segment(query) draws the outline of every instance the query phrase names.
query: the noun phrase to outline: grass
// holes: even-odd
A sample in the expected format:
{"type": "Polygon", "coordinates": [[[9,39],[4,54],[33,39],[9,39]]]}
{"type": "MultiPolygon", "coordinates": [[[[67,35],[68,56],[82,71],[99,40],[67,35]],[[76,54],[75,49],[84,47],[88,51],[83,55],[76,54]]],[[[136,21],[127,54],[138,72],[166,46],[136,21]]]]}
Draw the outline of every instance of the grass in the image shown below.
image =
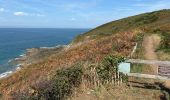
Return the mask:
{"type": "Polygon", "coordinates": [[[162,61],[168,60],[169,62],[170,58],[170,53],[169,53],[162,51],[158,51],[157,53],[159,61],[160,60],[164,60],[162,61]]]}
{"type": "Polygon", "coordinates": [[[160,50],[161,50],[165,52],[170,52],[170,33],[168,32],[162,32],[160,33],[162,37],[159,48],[157,49],[160,50]]]}
{"type": "Polygon", "coordinates": [[[49,100],[63,100],[65,99],[73,93],[71,92],[75,89],[74,88],[79,86],[82,80],[83,70],[81,65],[79,64],[77,64],[69,68],[65,68],[58,70],[54,76],[53,76],[52,80],[43,80],[36,84],[30,87],[31,93],[29,92],[28,94],[25,90],[25,93],[23,92],[16,91],[13,95],[14,100],[15,99],[34,100],[42,99],[49,100]]]}
{"type": "MultiPolygon", "coordinates": [[[[134,38],[135,35],[142,32],[143,33],[147,34],[154,31],[154,30],[159,28],[159,30],[170,30],[170,10],[163,10],[159,11],[153,12],[134,16],[111,22],[98,27],[84,34],[80,35],[72,41],[72,46],[63,50],[62,52],[58,53],[54,51],[53,51],[49,54],[45,52],[41,51],[44,52],[44,56],[51,55],[42,60],[34,64],[32,64],[28,66],[24,66],[23,69],[15,73],[11,76],[5,79],[1,80],[0,81],[0,91],[4,94],[10,97],[12,93],[16,91],[22,91],[20,92],[27,90],[34,84],[38,82],[43,82],[45,81],[41,81],[45,79],[48,80],[54,75],[56,71],[62,69],[63,67],[68,68],[75,64],[75,63],[83,61],[84,62],[94,62],[92,63],[97,64],[107,55],[119,55],[128,56],[132,50],[133,46],[136,41],[134,38]],[[79,45],[75,43],[83,43],[79,45]]],[[[137,49],[136,55],[135,58],[142,57],[143,53],[139,42],[139,46],[137,49]]],[[[142,65],[139,65],[141,69],[134,67],[132,72],[137,72],[144,71],[142,65]]],[[[59,80],[59,84],[60,82],[64,84],[70,83],[67,81],[69,80],[63,81],[65,77],[59,80]]],[[[110,93],[119,93],[120,88],[116,91],[110,93]]],[[[130,92],[129,96],[130,95],[134,92],[130,92]]],[[[93,87],[92,83],[91,85],[90,83],[91,87],[93,87]]],[[[135,92],[137,91],[136,89],[135,92]]],[[[120,96],[122,95],[117,95],[120,96]]]]}
{"type": "MultiPolygon", "coordinates": [[[[170,10],[161,10],[159,11],[147,13],[142,14],[126,18],[114,21],[107,23],[95,28],[95,29],[90,30],[90,31],[80,35],[76,37],[73,41],[73,43],[81,42],[86,40],[93,39],[94,39],[93,35],[94,36],[97,38],[101,38],[101,37],[113,34],[121,33],[122,32],[129,31],[135,29],[141,29],[148,32],[152,32],[157,27],[159,27],[161,30],[162,28],[166,27],[161,25],[166,24],[162,22],[164,22],[168,23],[168,21],[170,18],[170,10]]],[[[167,28],[165,29],[168,29],[168,25],[167,28]]]]}
{"type": "Polygon", "coordinates": [[[0,94],[0,98],[2,98],[3,94],[1,92],[0,94]]]}
{"type": "Polygon", "coordinates": [[[131,48],[133,47],[133,36],[135,33],[129,35],[129,33],[122,33],[115,36],[106,37],[102,39],[94,41],[90,41],[84,44],[80,45],[74,45],[59,53],[53,54],[40,62],[23,67],[23,69],[15,73],[9,77],[3,80],[0,80],[0,91],[3,91],[3,95],[4,94],[11,95],[13,92],[18,91],[22,91],[29,88],[29,86],[41,81],[42,80],[46,79],[48,80],[49,79],[55,74],[56,70],[59,70],[64,67],[68,68],[75,64],[75,63],[83,61],[87,61],[95,63],[95,64],[101,61],[106,55],[115,54],[126,56],[131,52],[131,48]],[[126,45],[129,47],[123,47],[119,49],[119,52],[115,50],[112,49],[112,44],[113,46],[114,41],[118,41],[118,39],[120,39],[124,41],[119,41],[122,45],[126,45]],[[123,37],[128,37],[126,36],[130,36],[129,38],[125,38],[123,37]],[[9,90],[10,88],[10,92],[9,92],[8,93],[9,90]]]}
{"type": "Polygon", "coordinates": [[[141,64],[132,64],[130,70],[131,73],[142,73],[143,71],[143,67],[142,69],[143,65],[141,64]]]}
{"type": "Polygon", "coordinates": [[[144,52],[143,43],[142,45],[144,37],[146,33],[140,33],[138,34],[137,34],[135,38],[136,38],[137,46],[135,53],[133,54],[131,58],[136,59],[140,59],[144,58],[144,52]]]}
{"type": "Polygon", "coordinates": [[[129,87],[124,84],[120,85],[122,86],[115,87],[111,87],[107,88],[103,86],[95,88],[91,91],[92,90],[88,90],[89,92],[88,94],[84,93],[78,97],[73,98],[73,100],[78,100],[83,98],[79,98],[81,97],[85,97],[82,99],[100,100],[107,100],[105,99],[110,100],[159,100],[157,99],[164,95],[161,90],[148,89],[142,88],[133,87],[129,87]],[[84,98],[86,97],[88,97],[88,98],[84,98]]]}
{"type": "Polygon", "coordinates": [[[161,36],[161,41],[159,45],[159,46],[156,51],[158,56],[158,59],[163,60],[170,60],[170,32],[168,31],[162,31],[164,30],[157,29],[157,31],[155,31],[158,35],[159,33],[160,38],[161,36]]]}
{"type": "Polygon", "coordinates": [[[132,73],[136,73],[147,74],[153,74],[150,72],[154,72],[153,71],[150,65],[142,64],[133,64],[132,63],[131,68],[130,72],[132,73]]]}

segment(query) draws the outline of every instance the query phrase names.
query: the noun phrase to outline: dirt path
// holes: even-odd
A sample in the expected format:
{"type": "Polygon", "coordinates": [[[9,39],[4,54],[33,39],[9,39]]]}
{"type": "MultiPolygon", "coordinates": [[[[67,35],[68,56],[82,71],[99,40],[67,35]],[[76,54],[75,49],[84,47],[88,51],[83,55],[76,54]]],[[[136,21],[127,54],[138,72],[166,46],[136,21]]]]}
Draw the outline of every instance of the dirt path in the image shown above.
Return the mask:
{"type": "MultiPolygon", "coordinates": [[[[160,38],[158,35],[154,34],[153,34],[149,36],[147,36],[145,37],[143,43],[145,53],[144,57],[145,55],[145,59],[150,60],[157,60],[157,55],[155,51],[159,44],[161,39],[160,38]]],[[[158,66],[156,65],[151,65],[153,71],[154,72],[150,74],[158,74],[158,66]]]]}

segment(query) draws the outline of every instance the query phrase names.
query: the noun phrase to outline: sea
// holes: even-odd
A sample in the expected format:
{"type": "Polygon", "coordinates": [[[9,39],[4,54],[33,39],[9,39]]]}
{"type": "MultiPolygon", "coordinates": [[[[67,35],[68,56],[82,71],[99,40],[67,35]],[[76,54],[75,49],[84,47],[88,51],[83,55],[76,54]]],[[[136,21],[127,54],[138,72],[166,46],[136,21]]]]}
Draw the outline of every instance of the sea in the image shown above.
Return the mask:
{"type": "Polygon", "coordinates": [[[78,35],[86,32],[90,30],[88,29],[80,29],[62,28],[0,28],[0,78],[4,77],[9,74],[13,72],[17,67],[17,65],[10,64],[10,61],[21,56],[23,56],[26,51],[26,49],[32,48],[47,47],[51,47],[59,45],[66,45],[68,44],[78,35]]]}

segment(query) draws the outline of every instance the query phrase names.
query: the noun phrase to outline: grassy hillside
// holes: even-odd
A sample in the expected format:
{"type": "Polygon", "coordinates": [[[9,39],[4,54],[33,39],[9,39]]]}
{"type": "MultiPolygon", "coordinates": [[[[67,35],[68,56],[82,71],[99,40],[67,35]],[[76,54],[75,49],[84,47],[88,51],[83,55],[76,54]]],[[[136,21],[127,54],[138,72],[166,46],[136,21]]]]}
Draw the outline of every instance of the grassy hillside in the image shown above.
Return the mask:
{"type": "Polygon", "coordinates": [[[81,35],[77,36],[77,38],[75,38],[73,42],[85,41],[85,40],[98,38],[105,36],[127,31],[130,30],[139,29],[151,32],[158,29],[167,30],[169,31],[170,29],[168,28],[170,24],[170,10],[160,10],[162,11],[158,11],[147,13],[142,14],[126,18],[114,21],[104,24],[103,25],[91,30],[91,31],[88,32],[81,35]]]}
{"type": "MultiPolygon", "coordinates": [[[[0,96],[5,99],[14,99],[18,100],[20,98],[21,100],[40,99],[64,99],[82,92],[81,90],[86,91],[85,88],[96,90],[102,86],[104,86],[106,90],[114,86],[110,85],[116,81],[112,78],[116,74],[117,76],[117,62],[119,62],[119,58],[124,57],[126,58],[131,53],[134,46],[136,42],[142,44],[141,34],[148,35],[154,33],[160,34],[163,32],[170,32],[170,10],[162,10],[160,11],[152,12],[126,18],[108,23],[98,27],[88,32],[83,34],[76,37],[70,45],[61,49],[60,52],[54,52],[48,56],[34,64],[24,66],[21,70],[6,78],[0,80],[0,96]],[[104,76],[106,76],[112,77],[110,78],[104,76]]],[[[155,97],[159,97],[163,93],[159,90],[154,92],[155,97]]],[[[140,58],[142,54],[141,48],[138,48],[139,50],[136,56],[140,58]]],[[[127,81],[126,77],[120,75],[125,83],[127,81]]],[[[163,47],[168,47],[169,43],[165,42],[161,42],[166,45],[163,47]]],[[[144,91],[136,91],[140,93],[143,98],[142,92],[144,91]]],[[[162,40],[168,40],[163,38],[162,40]]]]}

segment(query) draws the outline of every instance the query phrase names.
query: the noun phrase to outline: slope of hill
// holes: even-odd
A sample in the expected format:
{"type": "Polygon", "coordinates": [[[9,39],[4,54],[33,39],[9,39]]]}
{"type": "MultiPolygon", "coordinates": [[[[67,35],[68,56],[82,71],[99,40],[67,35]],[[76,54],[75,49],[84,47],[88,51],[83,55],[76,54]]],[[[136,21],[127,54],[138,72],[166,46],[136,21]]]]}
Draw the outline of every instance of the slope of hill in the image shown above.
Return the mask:
{"type": "Polygon", "coordinates": [[[169,31],[170,29],[167,27],[169,27],[170,17],[169,12],[170,14],[170,10],[160,10],[162,11],[158,11],[147,13],[142,14],[126,18],[111,22],[107,23],[92,30],[88,32],[78,36],[79,37],[75,38],[73,42],[77,42],[82,41],[88,39],[93,39],[99,37],[101,37],[118,33],[130,30],[138,29],[142,30],[146,32],[153,32],[155,30],[160,29],[169,31]]]}
{"type": "MultiPolygon", "coordinates": [[[[82,85],[86,88],[90,88],[91,89],[99,83],[106,83],[102,80],[96,80],[95,75],[100,76],[105,75],[109,75],[110,70],[101,69],[93,71],[102,65],[105,65],[105,63],[102,63],[104,58],[108,56],[114,57],[108,59],[113,59],[120,56],[127,57],[131,52],[136,42],[144,41],[139,39],[141,35],[139,34],[150,35],[154,33],[159,34],[163,37],[162,32],[166,32],[168,34],[170,31],[170,10],[162,10],[160,11],[152,12],[126,18],[108,23],[98,27],[88,32],[78,36],[73,40],[71,44],[61,49],[60,52],[55,52],[47,57],[33,64],[26,65],[20,70],[16,72],[12,75],[6,78],[0,80],[0,92],[3,99],[38,99],[60,98],[59,99],[65,98],[74,94],[73,90],[74,91],[82,91],[78,88],[83,86],[82,85]],[[105,71],[107,73],[100,73],[105,71]]],[[[164,49],[168,52],[167,46],[170,42],[163,38],[161,43],[166,46],[159,49],[162,53],[164,49]]],[[[154,93],[155,97],[160,97],[163,93],[160,91],[156,91],[152,93],[154,93]]],[[[139,55],[137,52],[135,57],[141,58],[141,47],[137,49],[139,49],[139,55]]],[[[109,78],[106,82],[107,83],[111,82],[109,78]]],[[[141,92],[139,91],[141,95],[143,95],[141,92]]],[[[150,94],[150,92],[147,93],[150,94]]]]}

